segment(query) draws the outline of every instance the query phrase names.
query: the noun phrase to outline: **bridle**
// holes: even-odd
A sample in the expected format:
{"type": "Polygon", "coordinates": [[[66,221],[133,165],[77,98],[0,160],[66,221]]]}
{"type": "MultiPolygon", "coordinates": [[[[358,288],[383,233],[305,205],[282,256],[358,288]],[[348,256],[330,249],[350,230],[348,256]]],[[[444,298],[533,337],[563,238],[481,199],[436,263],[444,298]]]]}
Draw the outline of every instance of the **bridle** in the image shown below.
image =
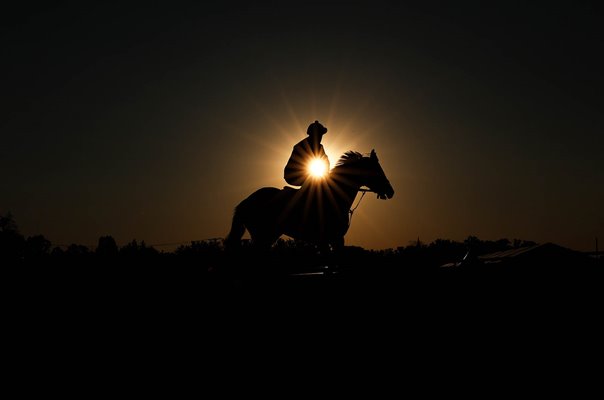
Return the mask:
{"type": "Polygon", "coordinates": [[[348,226],[349,228],[351,224],[354,211],[357,209],[366,193],[369,192],[378,193],[373,190],[368,188],[360,188],[359,187],[358,192],[362,192],[361,198],[360,198],[355,206],[349,210],[349,217],[348,226]]]}

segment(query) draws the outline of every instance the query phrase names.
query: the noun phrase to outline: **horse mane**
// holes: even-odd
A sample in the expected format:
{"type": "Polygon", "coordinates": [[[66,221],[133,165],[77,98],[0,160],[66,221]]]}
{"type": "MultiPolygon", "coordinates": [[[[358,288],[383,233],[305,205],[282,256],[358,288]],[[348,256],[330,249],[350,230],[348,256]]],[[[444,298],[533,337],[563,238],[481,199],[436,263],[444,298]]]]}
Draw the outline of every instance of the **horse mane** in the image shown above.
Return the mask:
{"type": "Polygon", "coordinates": [[[363,158],[363,155],[360,153],[355,151],[349,150],[344,153],[340,158],[336,164],[336,166],[342,166],[359,160],[363,158]]]}

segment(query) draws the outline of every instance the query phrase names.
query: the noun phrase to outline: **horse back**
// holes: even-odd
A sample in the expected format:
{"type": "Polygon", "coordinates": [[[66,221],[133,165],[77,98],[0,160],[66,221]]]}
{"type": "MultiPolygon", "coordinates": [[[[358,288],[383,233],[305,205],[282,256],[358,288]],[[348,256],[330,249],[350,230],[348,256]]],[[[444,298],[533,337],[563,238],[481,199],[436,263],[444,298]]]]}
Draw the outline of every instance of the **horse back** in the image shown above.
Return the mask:
{"type": "Polygon", "coordinates": [[[249,206],[261,204],[269,207],[273,206],[277,203],[287,200],[297,189],[286,187],[283,190],[275,187],[264,187],[257,190],[251,194],[238,205],[238,208],[245,208],[249,206]]]}

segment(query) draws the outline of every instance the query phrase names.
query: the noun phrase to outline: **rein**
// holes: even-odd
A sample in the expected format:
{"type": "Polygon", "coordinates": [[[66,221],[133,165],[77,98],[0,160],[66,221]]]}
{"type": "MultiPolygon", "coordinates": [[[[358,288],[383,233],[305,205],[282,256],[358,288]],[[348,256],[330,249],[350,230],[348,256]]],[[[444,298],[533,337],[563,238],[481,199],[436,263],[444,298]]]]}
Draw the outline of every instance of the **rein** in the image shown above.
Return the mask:
{"type": "Polygon", "coordinates": [[[349,210],[349,219],[348,226],[350,227],[351,224],[354,211],[357,209],[360,204],[360,203],[367,192],[373,192],[373,190],[369,189],[365,189],[359,188],[358,191],[363,193],[362,194],[361,197],[355,206],[349,210]]]}

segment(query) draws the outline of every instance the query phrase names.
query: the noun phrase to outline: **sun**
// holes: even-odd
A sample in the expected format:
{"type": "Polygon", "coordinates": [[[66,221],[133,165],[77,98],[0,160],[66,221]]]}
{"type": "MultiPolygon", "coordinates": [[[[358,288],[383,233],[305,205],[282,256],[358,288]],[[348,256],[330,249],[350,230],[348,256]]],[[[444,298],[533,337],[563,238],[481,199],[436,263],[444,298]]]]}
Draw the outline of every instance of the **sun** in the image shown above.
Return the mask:
{"type": "Polygon", "coordinates": [[[327,165],[324,159],[315,158],[310,161],[308,165],[308,168],[310,176],[314,178],[321,178],[325,176],[327,172],[327,165]]]}

